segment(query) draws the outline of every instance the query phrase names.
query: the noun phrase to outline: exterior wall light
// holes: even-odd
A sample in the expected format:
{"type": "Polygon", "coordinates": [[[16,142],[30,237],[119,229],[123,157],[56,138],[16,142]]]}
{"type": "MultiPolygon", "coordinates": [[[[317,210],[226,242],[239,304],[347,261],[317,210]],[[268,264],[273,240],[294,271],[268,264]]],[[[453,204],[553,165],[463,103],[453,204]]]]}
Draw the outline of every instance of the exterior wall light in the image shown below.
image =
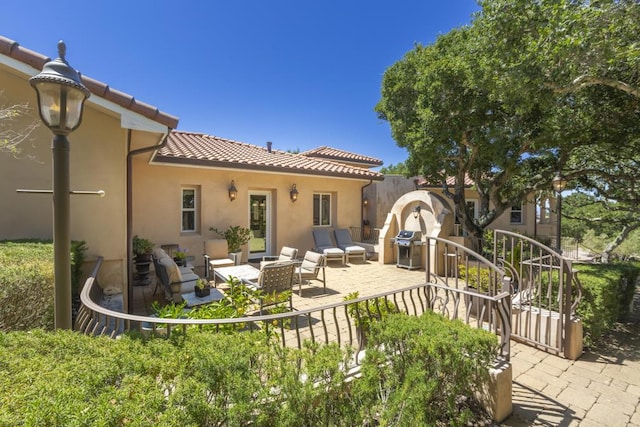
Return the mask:
{"type": "Polygon", "coordinates": [[[235,186],[234,180],[232,180],[228,189],[228,193],[230,201],[232,202],[237,198],[238,192],[237,188],[235,186]]]}
{"type": "Polygon", "coordinates": [[[368,205],[368,198],[365,197],[363,200],[363,207],[365,207],[365,209],[368,205]]]}
{"type": "Polygon", "coordinates": [[[421,209],[420,205],[417,205],[413,210],[413,215],[414,219],[417,219],[420,215],[421,209]]]}
{"type": "Polygon", "coordinates": [[[82,117],[84,102],[90,95],[90,91],[82,84],[80,74],[69,65],[65,58],[67,48],[61,40],[58,44],[58,58],[45,63],[41,72],[28,80],[37,92],[39,114],[41,119],[54,134],[52,145],[53,159],[53,218],[54,264],[54,328],[59,329],[72,329],[71,295],[70,194],[69,157],[70,149],[67,135],[79,127],[82,117]]]}
{"type": "Polygon", "coordinates": [[[293,203],[295,203],[297,200],[299,192],[298,192],[296,184],[293,184],[290,191],[290,198],[293,203]]]}

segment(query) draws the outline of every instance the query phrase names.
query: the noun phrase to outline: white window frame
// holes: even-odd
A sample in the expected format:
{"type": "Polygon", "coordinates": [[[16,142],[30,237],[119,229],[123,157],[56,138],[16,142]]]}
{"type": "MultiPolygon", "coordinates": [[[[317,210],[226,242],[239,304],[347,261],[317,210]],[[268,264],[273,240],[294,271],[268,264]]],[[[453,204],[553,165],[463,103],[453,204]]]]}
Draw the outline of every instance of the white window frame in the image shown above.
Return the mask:
{"type": "Polygon", "coordinates": [[[518,206],[512,206],[510,210],[510,224],[524,224],[524,204],[520,202],[519,209],[518,208],[517,210],[518,206]],[[514,221],[514,213],[519,213],[519,221],[514,221]]]}
{"type": "Polygon", "coordinates": [[[330,227],[332,224],[332,193],[322,193],[318,192],[313,194],[314,199],[313,202],[313,219],[313,226],[322,227],[330,227]],[[328,211],[328,224],[323,224],[323,218],[324,220],[323,212],[328,211]],[[316,195],[319,199],[318,206],[318,213],[317,217],[318,219],[318,223],[316,223],[316,211],[315,213],[316,205],[316,195]],[[324,201],[324,196],[328,196],[328,209],[323,209],[325,201],[324,201]]]}
{"type": "Polygon", "coordinates": [[[181,224],[181,232],[196,232],[198,227],[198,215],[197,211],[198,201],[198,189],[194,187],[181,187],[181,196],[180,200],[181,212],[180,218],[181,224]],[[185,207],[184,203],[185,191],[193,191],[193,207],[185,207]],[[185,229],[185,225],[184,218],[185,213],[193,213],[193,229],[185,229]]]}

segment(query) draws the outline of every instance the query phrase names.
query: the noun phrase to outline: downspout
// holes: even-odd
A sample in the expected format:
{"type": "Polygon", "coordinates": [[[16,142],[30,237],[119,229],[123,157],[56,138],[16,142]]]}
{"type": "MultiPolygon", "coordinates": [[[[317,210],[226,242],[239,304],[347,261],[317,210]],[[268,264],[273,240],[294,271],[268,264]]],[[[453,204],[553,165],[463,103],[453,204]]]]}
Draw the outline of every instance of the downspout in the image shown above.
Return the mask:
{"type": "Polygon", "coordinates": [[[361,197],[360,201],[361,215],[361,223],[360,225],[361,229],[361,233],[363,232],[364,220],[364,208],[363,204],[364,198],[364,192],[365,188],[371,185],[372,185],[373,180],[370,180],[369,183],[361,187],[361,197]]]}
{"type": "Polygon", "coordinates": [[[126,217],[127,227],[126,235],[127,241],[127,275],[128,279],[127,290],[127,310],[130,315],[132,311],[133,291],[133,257],[132,242],[133,234],[132,205],[133,201],[132,190],[132,160],[133,156],[163,148],[166,144],[168,140],[168,136],[173,129],[169,127],[167,132],[160,144],[144,147],[131,151],[131,145],[132,129],[127,129],[127,190],[126,200],[127,219],[126,217]]]}

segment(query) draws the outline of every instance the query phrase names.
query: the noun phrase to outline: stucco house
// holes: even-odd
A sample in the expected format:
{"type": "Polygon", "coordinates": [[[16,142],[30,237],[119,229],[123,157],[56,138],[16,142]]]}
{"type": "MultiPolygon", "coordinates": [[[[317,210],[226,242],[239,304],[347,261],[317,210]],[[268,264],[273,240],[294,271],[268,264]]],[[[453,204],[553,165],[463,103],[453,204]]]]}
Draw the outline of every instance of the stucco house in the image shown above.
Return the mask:
{"type": "MultiPolygon", "coordinates": [[[[178,119],[90,77],[82,76],[82,81],[92,94],[85,104],[82,125],[70,135],[71,190],[103,190],[106,196],[71,195],[71,239],[87,241],[89,263],[99,256],[105,257],[99,279],[101,286],[119,288],[124,292],[126,308],[130,299],[133,274],[131,240],[135,234],[149,239],[157,245],[176,244],[188,250],[196,268],[203,265],[203,242],[216,236],[209,227],[224,229],[230,225],[251,227],[254,240],[246,247],[245,258],[277,253],[284,244],[305,251],[313,246],[311,230],[315,227],[341,227],[360,226],[363,215],[361,199],[364,186],[384,179],[383,175],[370,169],[383,163],[373,158],[326,147],[296,154],[277,149],[270,143],[258,146],[195,132],[176,131],[178,119]],[[232,201],[229,190],[232,186],[238,191],[232,201]],[[292,189],[297,191],[297,199],[292,199],[292,189]]],[[[0,192],[5,209],[0,210],[0,239],[33,238],[52,238],[52,199],[49,195],[17,193],[17,189],[52,189],[51,133],[43,124],[22,144],[23,152],[17,157],[0,152],[0,169],[3,175],[0,192]]],[[[32,108],[31,114],[15,124],[16,128],[38,119],[36,95],[28,80],[40,72],[48,57],[20,46],[16,41],[0,36],[0,106],[29,103],[32,108]]]]}

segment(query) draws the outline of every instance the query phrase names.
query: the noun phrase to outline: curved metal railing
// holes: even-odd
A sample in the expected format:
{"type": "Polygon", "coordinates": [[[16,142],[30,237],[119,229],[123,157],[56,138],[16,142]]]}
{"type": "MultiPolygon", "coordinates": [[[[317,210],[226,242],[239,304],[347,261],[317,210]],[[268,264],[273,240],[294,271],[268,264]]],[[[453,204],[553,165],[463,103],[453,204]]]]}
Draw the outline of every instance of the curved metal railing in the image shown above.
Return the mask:
{"type": "MultiPolygon", "coordinates": [[[[362,333],[357,326],[363,316],[382,317],[386,303],[394,303],[399,310],[409,315],[420,315],[428,310],[436,311],[452,319],[459,319],[470,325],[487,329],[487,322],[474,319],[473,312],[474,303],[469,299],[466,304],[460,304],[466,297],[477,297],[482,300],[483,312],[487,309],[492,328],[499,336],[499,348],[495,357],[509,360],[510,308],[510,292],[501,292],[495,295],[479,295],[462,287],[451,286],[435,275],[431,275],[433,281],[400,289],[318,307],[283,313],[220,319],[174,319],[135,315],[109,310],[99,304],[102,294],[97,278],[102,261],[101,257],[97,262],[80,295],[82,304],[75,322],[75,329],[85,334],[115,337],[123,333],[136,330],[146,334],[169,336],[177,331],[186,333],[193,328],[205,329],[213,332],[233,330],[252,332],[262,331],[272,336],[276,333],[282,346],[301,348],[306,340],[321,344],[334,343],[351,346],[359,350],[363,349],[362,333]]],[[[502,271],[494,267],[490,267],[498,277],[502,271]]],[[[465,248],[453,244],[458,250],[466,252],[465,248]]]]}

